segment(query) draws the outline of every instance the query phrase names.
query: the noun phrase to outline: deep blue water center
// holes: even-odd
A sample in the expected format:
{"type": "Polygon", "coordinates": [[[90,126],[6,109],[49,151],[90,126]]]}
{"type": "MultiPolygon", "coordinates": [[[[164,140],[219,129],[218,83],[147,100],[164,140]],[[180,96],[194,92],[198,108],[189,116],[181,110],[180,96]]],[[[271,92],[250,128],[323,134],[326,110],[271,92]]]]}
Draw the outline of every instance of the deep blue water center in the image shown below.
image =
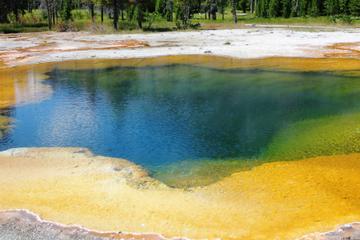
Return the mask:
{"type": "Polygon", "coordinates": [[[51,97],[41,102],[15,107],[10,112],[10,116],[16,119],[15,126],[0,142],[0,150],[16,147],[63,146],[87,147],[97,154],[128,159],[151,169],[161,165],[183,160],[216,159],[234,158],[245,159],[257,158],[264,152],[276,133],[293,122],[325,116],[341,114],[359,107],[359,95],[343,94],[353,82],[354,78],[325,73],[282,72],[255,70],[220,70],[188,65],[170,65],[158,67],[119,67],[89,70],[62,70],[56,69],[49,73],[49,78],[45,81],[54,91],[51,97]]]}

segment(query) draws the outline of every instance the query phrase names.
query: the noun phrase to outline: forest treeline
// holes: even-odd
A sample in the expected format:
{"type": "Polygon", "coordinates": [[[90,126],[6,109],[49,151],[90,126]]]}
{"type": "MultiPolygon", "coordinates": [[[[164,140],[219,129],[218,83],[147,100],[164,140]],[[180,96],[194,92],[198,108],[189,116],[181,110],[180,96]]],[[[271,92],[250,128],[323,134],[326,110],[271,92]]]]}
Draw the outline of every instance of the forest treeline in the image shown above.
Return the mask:
{"type": "Polygon", "coordinates": [[[203,14],[204,18],[209,19],[216,20],[220,18],[224,19],[226,11],[230,12],[233,20],[236,24],[238,17],[237,11],[249,12],[258,17],[282,17],[286,18],[306,16],[329,16],[356,17],[360,16],[360,0],[0,0],[0,22],[4,23],[11,21],[18,22],[22,15],[35,9],[43,11],[50,29],[59,22],[71,22],[73,19],[73,11],[76,9],[88,9],[91,15],[91,19],[95,22],[95,15],[99,15],[102,23],[105,15],[111,20],[115,29],[119,29],[119,21],[132,21],[137,23],[141,29],[145,21],[150,23],[156,18],[160,17],[170,22],[175,22],[180,27],[186,27],[190,25],[190,21],[195,14],[203,14]]]}

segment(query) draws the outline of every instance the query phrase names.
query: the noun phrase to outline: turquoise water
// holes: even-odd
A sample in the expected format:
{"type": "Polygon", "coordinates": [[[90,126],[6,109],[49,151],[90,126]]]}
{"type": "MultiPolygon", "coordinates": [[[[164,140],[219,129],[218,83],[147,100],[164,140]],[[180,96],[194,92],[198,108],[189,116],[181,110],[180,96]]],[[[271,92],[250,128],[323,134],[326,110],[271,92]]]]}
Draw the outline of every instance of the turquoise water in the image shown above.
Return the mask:
{"type": "Polygon", "coordinates": [[[129,159],[151,170],[184,160],[196,161],[226,159],[257,159],[267,155],[269,148],[280,133],[299,122],[357,113],[360,109],[360,80],[355,77],[347,77],[323,72],[315,73],[254,70],[222,70],[186,65],[172,65],[157,67],[117,67],[105,69],[83,70],[53,70],[45,82],[55,91],[50,98],[41,102],[12,108],[8,114],[16,120],[15,126],[0,142],[0,150],[15,147],[42,146],[73,146],[86,147],[98,154],[129,159]]]}

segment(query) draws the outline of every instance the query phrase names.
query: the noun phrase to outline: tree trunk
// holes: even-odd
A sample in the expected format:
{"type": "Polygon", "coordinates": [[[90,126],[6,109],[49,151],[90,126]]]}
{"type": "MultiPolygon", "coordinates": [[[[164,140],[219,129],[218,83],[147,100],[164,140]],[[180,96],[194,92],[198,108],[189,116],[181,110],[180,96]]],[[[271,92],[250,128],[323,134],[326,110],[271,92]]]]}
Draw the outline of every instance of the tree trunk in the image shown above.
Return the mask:
{"type": "Polygon", "coordinates": [[[254,4],[253,11],[255,14],[256,16],[257,7],[258,1],[256,0],[254,0],[254,4]]]}
{"type": "Polygon", "coordinates": [[[120,0],[119,3],[120,14],[121,12],[120,16],[121,14],[121,20],[124,21],[125,19],[125,13],[124,15],[125,9],[124,0],[120,0]]]}
{"type": "Polygon", "coordinates": [[[137,18],[139,28],[142,29],[143,15],[142,3],[139,3],[138,7],[138,11],[137,18]]]}
{"type": "Polygon", "coordinates": [[[236,10],[237,10],[237,0],[232,0],[232,11],[234,23],[237,23],[238,21],[236,10]]]}
{"type": "Polygon", "coordinates": [[[52,23],[51,8],[50,3],[49,1],[51,0],[45,0],[46,7],[48,16],[48,26],[50,31],[52,28],[52,23]]]}
{"type": "Polygon", "coordinates": [[[115,30],[118,30],[118,27],[119,13],[118,0],[113,0],[113,17],[114,15],[113,21],[113,25],[115,30]]]}
{"type": "Polygon", "coordinates": [[[89,6],[91,15],[92,22],[94,23],[95,21],[95,13],[94,6],[95,8],[94,3],[91,2],[89,6]]]}
{"type": "Polygon", "coordinates": [[[53,25],[57,24],[56,23],[56,9],[54,5],[52,11],[53,25]]]}
{"type": "Polygon", "coordinates": [[[19,10],[17,2],[15,1],[14,3],[14,7],[13,12],[15,16],[15,19],[18,24],[19,20],[19,10]]]}
{"type": "Polygon", "coordinates": [[[212,14],[212,20],[216,20],[217,18],[217,16],[216,12],[212,12],[211,16],[212,14]]]}
{"type": "Polygon", "coordinates": [[[102,3],[101,5],[101,23],[103,23],[104,19],[104,7],[102,3]]]}

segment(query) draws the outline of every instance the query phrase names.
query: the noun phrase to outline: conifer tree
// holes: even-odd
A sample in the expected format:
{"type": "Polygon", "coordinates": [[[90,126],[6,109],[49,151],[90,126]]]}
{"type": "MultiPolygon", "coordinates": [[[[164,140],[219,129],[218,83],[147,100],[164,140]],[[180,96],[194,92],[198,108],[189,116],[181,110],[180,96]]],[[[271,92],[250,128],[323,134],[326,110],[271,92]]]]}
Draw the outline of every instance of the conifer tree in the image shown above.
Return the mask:
{"type": "Polygon", "coordinates": [[[71,12],[73,5],[72,7],[73,3],[72,5],[72,0],[63,0],[62,5],[61,16],[62,20],[67,21],[71,20],[71,12]]]}
{"type": "Polygon", "coordinates": [[[281,0],[270,0],[269,5],[269,17],[278,17],[282,16],[282,4],[281,0]]]}
{"type": "Polygon", "coordinates": [[[360,16],[360,1],[358,0],[350,0],[349,5],[350,13],[354,16],[360,16]]]}

